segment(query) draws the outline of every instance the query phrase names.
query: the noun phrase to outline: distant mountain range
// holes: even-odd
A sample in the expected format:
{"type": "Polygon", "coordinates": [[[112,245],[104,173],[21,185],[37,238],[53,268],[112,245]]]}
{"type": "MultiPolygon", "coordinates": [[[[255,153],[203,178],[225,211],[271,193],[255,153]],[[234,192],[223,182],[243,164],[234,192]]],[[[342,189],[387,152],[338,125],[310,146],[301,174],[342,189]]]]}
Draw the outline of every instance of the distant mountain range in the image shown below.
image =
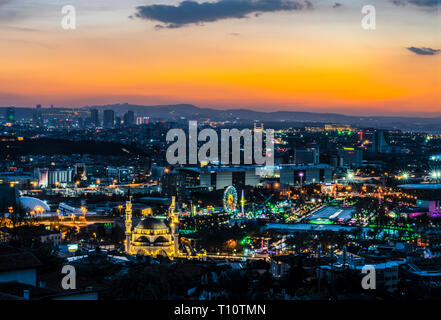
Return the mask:
{"type": "Polygon", "coordinates": [[[290,111],[263,112],[246,109],[235,109],[223,110],[206,108],[202,108],[192,105],[184,104],[174,105],[146,106],[126,104],[113,104],[115,105],[93,106],[88,106],[83,108],[101,110],[112,109],[120,113],[124,113],[128,111],[134,111],[137,116],[148,116],[151,118],[161,119],[169,121],[177,121],[186,119],[191,120],[202,120],[209,119],[213,121],[226,121],[247,122],[256,120],[271,123],[277,122],[281,123],[326,124],[324,123],[348,124],[360,127],[379,128],[441,132],[441,117],[426,118],[420,117],[376,116],[350,116],[333,113],[321,113],[290,111]]]}
{"type": "MultiPolygon", "coordinates": [[[[126,104],[119,104],[92,106],[85,106],[74,110],[82,117],[88,116],[88,109],[97,109],[101,111],[108,109],[114,110],[117,115],[121,116],[128,111],[134,111],[136,116],[147,116],[153,119],[158,119],[170,121],[196,120],[200,121],[208,119],[212,121],[226,121],[245,124],[256,120],[272,124],[297,123],[297,125],[334,123],[337,124],[347,124],[359,127],[411,130],[441,133],[441,117],[426,118],[420,117],[376,116],[350,116],[333,113],[318,113],[308,112],[286,111],[264,112],[245,109],[236,109],[226,110],[203,108],[186,104],[172,105],[150,106],[126,104]]],[[[59,113],[65,115],[72,112],[72,109],[64,108],[43,108],[43,115],[54,116],[59,113]]],[[[16,119],[26,118],[30,118],[35,111],[35,108],[16,108],[16,119]]],[[[0,115],[5,116],[5,107],[0,107],[0,115]]]]}

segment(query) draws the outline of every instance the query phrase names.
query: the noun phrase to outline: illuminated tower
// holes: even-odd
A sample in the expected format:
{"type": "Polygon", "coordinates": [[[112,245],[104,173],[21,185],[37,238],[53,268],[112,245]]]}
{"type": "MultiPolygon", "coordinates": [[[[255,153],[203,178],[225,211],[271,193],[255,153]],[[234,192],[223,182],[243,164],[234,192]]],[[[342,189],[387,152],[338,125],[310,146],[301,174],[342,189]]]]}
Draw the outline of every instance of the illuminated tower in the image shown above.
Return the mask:
{"type": "Polygon", "coordinates": [[[264,132],[264,125],[262,122],[260,127],[261,128],[257,127],[257,123],[255,121],[254,126],[254,132],[261,131],[259,132],[264,132]]]}
{"type": "Polygon", "coordinates": [[[126,207],[125,211],[126,217],[125,216],[126,236],[126,242],[125,249],[127,253],[130,253],[131,231],[132,233],[132,205],[131,201],[132,197],[130,195],[128,201],[126,201],[126,207]]]}
{"type": "Polygon", "coordinates": [[[241,202],[241,207],[242,217],[244,217],[244,207],[245,201],[244,194],[244,190],[242,190],[240,204],[241,202]]]}
{"type": "Polygon", "coordinates": [[[179,214],[175,209],[175,196],[172,197],[172,202],[169,208],[169,217],[171,220],[170,228],[171,228],[173,240],[174,248],[174,256],[178,256],[179,252],[179,214]]]}

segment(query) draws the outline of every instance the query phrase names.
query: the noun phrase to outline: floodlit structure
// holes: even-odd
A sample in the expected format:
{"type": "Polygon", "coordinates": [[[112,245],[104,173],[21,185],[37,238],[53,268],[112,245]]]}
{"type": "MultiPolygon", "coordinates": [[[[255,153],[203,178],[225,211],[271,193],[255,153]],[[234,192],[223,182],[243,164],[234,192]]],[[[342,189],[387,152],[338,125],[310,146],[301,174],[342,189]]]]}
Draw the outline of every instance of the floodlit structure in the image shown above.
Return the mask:
{"type": "Polygon", "coordinates": [[[22,208],[29,212],[42,213],[51,211],[50,210],[50,208],[46,203],[39,199],[31,197],[20,197],[19,199],[20,205],[22,208]]]}
{"type": "Polygon", "coordinates": [[[145,216],[132,230],[132,204],[130,198],[126,203],[126,238],[125,249],[126,253],[133,255],[149,255],[155,257],[160,255],[173,258],[179,255],[178,245],[179,243],[179,236],[178,229],[179,223],[178,214],[175,210],[175,199],[174,196],[169,209],[169,215],[171,222],[168,227],[161,219],[155,218],[152,216],[145,216]]]}

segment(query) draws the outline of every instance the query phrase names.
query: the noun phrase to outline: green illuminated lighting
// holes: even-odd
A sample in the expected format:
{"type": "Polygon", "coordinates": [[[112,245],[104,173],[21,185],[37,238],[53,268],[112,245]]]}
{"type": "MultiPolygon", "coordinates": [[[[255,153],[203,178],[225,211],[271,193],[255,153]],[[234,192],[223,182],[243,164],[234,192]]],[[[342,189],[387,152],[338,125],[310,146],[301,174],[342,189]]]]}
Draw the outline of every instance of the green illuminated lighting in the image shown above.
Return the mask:
{"type": "Polygon", "coordinates": [[[327,225],[331,225],[335,223],[331,221],[326,219],[322,219],[318,218],[320,219],[315,219],[310,221],[311,224],[327,225]]]}

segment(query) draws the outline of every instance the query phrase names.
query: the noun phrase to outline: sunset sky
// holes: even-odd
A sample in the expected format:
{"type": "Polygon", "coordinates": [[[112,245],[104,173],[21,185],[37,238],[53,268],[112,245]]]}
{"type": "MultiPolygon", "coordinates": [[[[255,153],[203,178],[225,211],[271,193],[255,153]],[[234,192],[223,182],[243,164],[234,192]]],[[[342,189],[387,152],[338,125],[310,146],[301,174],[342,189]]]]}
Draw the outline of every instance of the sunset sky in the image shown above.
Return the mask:
{"type": "Polygon", "coordinates": [[[216,0],[181,3],[173,0],[39,0],[0,0],[0,106],[33,106],[37,104],[71,107],[98,104],[128,103],[148,105],[186,103],[215,108],[248,108],[256,110],[290,110],[368,115],[441,115],[441,21],[439,0],[338,0],[334,1],[320,0],[216,0]],[[377,29],[368,31],[361,28],[361,8],[366,4],[375,5],[377,12],[377,29]],[[61,8],[70,4],[76,6],[77,30],[63,30],[61,8]]]}

